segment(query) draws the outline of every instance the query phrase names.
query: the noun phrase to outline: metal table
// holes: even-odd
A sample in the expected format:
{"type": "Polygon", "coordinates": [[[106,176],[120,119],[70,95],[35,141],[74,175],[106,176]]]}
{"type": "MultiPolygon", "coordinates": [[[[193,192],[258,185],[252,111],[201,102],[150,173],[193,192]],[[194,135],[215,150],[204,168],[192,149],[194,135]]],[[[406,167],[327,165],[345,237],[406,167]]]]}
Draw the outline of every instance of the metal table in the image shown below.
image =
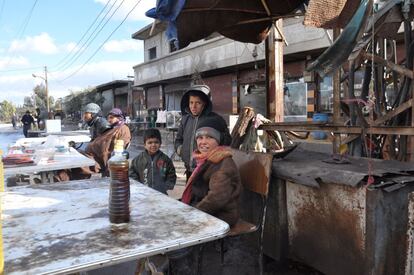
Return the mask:
{"type": "Polygon", "coordinates": [[[117,226],[110,223],[108,212],[109,178],[104,179],[75,181],[56,184],[28,186],[11,188],[1,195],[4,250],[5,260],[5,274],[61,274],[83,271],[124,262],[222,238],[227,234],[229,227],[227,223],[145,186],[131,179],[131,219],[130,223],[117,226]]]}
{"type": "Polygon", "coordinates": [[[95,161],[83,155],[77,151],[73,148],[69,148],[69,151],[62,153],[56,152],[53,160],[45,162],[40,160],[36,165],[31,165],[11,167],[4,167],[4,173],[5,177],[14,176],[18,174],[27,174],[40,173],[42,177],[42,182],[46,181],[48,177],[48,172],[64,169],[68,169],[95,165],[95,161]]]}
{"type": "MultiPolygon", "coordinates": [[[[21,138],[16,141],[14,145],[21,146],[30,146],[28,147],[38,146],[45,143],[47,141],[47,137],[36,137],[34,138],[21,138]]],[[[70,141],[72,141],[76,143],[89,142],[90,142],[90,135],[79,134],[77,135],[54,135],[60,140],[64,142],[68,145],[70,141]]]]}

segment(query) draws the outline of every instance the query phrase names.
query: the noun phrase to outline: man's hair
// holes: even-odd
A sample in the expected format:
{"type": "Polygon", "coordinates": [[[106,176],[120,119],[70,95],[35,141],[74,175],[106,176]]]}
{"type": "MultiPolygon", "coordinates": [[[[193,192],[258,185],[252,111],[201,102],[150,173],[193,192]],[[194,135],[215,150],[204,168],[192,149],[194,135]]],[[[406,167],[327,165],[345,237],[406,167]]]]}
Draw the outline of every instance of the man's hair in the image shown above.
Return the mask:
{"type": "Polygon", "coordinates": [[[148,139],[152,138],[155,138],[159,140],[160,143],[162,143],[160,131],[158,129],[154,129],[153,128],[145,130],[143,137],[144,144],[148,139]]]}
{"type": "Polygon", "coordinates": [[[200,99],[205,105],[207,102],[205,100],[206,95],[199,91],[192,90],[188,92],[188,97],[189,95],[188,99],[190,96],[194,96],[200,98],[200,99]]]}

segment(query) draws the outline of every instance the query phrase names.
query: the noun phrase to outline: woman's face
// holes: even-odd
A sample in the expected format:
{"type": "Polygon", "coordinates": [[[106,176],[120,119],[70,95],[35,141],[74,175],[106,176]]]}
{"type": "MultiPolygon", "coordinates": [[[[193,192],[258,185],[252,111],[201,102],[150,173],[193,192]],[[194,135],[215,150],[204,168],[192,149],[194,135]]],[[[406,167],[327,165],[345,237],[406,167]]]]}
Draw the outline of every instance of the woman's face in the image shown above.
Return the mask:
{"type": "Polygon", "coordinates": [[[207,153],[219,146],[217,140],[211,137],[206,135],[202,135],[202,136],[197,137],[196,141],[198,150],[203,153],[207,153]]]}
{"type": "Polygon", "coordinates": [[[119,117],[111,115],[108,115],[107,119],[110,125],[112,125],[116,124],[120,121],[119,117]]]}

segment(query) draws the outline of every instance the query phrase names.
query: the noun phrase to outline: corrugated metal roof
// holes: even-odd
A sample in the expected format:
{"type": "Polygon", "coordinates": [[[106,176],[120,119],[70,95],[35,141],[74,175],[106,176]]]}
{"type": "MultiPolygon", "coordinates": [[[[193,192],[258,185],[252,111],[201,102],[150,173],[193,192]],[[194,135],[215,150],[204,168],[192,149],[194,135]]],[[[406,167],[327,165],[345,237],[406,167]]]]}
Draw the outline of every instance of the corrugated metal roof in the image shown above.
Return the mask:
{"type": "Polygon", "coordinates": [[[344,157],[340,160],[336,160],[329,154],[305,150],[299,147],[283,159],[274,160],[273,165],[273,173],[278,177],[292,181],[296,183],[310,186],[319,187],[319,182],[330,183],[353,186],[354,187],[364,183],[369,175],[369,161],[372,168],[372,175],[375,179],[374,187],[379,186],[386,181],[393,181],[397,184],[402,182],[406,183],[411,181],[414,182],[414,167],[411,163],[395,161],[352,157],[344,157]]]}

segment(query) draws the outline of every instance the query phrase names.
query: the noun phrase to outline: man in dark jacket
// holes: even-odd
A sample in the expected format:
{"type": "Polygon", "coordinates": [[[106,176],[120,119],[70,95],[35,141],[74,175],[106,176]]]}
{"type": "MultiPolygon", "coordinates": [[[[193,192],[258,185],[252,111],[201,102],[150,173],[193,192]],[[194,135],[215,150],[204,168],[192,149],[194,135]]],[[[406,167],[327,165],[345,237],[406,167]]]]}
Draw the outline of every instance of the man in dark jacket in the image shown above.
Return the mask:
{"type": "Polygon", "coordinates": [[[32,124],[35,125],[35,122],[33,117],[31,116],[30,111],[27,110],[25,114],[22,118],[21,121],[23,124],[23,132],[25,137],[28,137],[28,130],[30,130],[32,124]]]}
{"type": "Polygon", "coordinates": [[[208,118],[214,120],[220,128],[225,129],[221,136],[222,136],[222,145],[230,145],[231,141],[231,137],[225,121],[221,116],[212,111],[213,108],[210,96],[210,90],[208,86],[204,85],[194,85],[188,89],[181,99],[181,110],[182,116],[181,123],[178,129],[177,137],[175,141],[175,146],[177,154],[181,157],[185,165],[187,178],[188,179],[195,167],[192,157],[192,152],[196,149],[195,134],[198,124],[208,118]]]}
{"type": "Polygon", "coordinates": [[[86,124],[90,127],[90,131],[91,141],[92,141],[97,137],[102,134],[109,129],[111,129],[111,127],[106,119],[101,116],[101,109],[97,104],[93,103],[90,103],[85,106],[83,118],[86,124]]]}

